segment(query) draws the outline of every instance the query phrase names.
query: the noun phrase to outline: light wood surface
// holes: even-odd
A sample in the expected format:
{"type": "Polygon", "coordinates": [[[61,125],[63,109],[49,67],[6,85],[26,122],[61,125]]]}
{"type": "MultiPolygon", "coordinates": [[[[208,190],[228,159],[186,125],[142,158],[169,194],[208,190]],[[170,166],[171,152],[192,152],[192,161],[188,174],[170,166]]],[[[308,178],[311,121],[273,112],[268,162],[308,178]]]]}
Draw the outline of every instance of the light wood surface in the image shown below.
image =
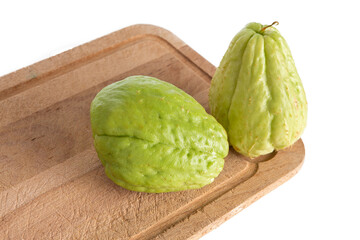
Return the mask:
{"type": "Polygon", "coordinates": [[[212,75],[216,68],[169,31],[150,25],[135,25],[118,31],[7,75],[0,78],[0,239],[197,239],[218,226],[225,221],[296,174],[303,163],[305,152],[301,139],[288,149],[252,160],[245,158],[231,149],[222,172],[213,183],[201,189],[172,193],[155,194],[131,192],[116,185],[108,179],[93,147],[90,127],[89,110],[91,101],[104,86],[132,75],[149,75],[172,83],[190,94],[208,110],[208,92],[212,75]]]}

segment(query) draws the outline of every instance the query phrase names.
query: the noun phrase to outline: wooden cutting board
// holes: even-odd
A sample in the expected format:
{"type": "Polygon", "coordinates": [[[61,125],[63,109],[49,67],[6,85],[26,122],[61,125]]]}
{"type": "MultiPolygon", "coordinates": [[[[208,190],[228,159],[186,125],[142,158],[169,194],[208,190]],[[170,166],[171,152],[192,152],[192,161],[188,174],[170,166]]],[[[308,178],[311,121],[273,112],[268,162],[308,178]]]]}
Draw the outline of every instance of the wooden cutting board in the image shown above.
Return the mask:
{"type": "Polygon", "coordinates": [[[90,103],[95,96],[104,86],[132,75],[149,75],[170,82],[190,94],[208,110],[208,90],[215,67],[170,32],[159,27],[148,25],[134,25],[103,37],[0,78],[0,218],[0,239],[186,239],[196,239],[215,228],[228,219],[296,174],[303,162],[305,151],[301,139],[288,149],[251,160],[236,153],[231,149],[225,163],[224,169],[213,183],[201,189],[172,193],[155,194],[132,192],[119,187],[108,179],[93,147],[90,125],[89,112],[90,103]]]}

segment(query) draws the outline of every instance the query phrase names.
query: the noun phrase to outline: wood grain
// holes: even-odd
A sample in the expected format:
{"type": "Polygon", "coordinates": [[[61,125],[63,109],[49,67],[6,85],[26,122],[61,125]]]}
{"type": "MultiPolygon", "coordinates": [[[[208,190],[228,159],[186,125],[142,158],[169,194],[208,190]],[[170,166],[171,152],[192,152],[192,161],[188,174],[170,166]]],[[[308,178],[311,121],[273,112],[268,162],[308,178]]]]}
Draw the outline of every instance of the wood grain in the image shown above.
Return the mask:
{"type": "Polygon", "coordinates": [[[208,110],[208,90],[215,67],[167,30],[152,25],[135,25],[118,31],[7,75],[0,78],[0,204],[0,239],[197,239],[213,229],[296,174],[303,162],[305,152],[301,139],[288,149],[255,159],[248,159],[230,149],[223,171],[213,183],[201,189],[172,193],[155,194],[131,192],[116,185],[108,179],[93,147],[90,127],[89,110],[91,101],[104,86],[132,75],[149,75],[172,83],[190,94],[208,110]]]}

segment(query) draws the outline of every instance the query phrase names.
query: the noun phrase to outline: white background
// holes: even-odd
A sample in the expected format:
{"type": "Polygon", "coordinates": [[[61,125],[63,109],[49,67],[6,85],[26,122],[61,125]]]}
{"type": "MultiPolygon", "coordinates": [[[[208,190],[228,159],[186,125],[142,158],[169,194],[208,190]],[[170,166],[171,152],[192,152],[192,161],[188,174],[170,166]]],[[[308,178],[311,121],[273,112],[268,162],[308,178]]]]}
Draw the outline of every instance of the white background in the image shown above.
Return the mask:
{"type": "Polygon", "coordinates": [[[356,1],[300,1],[296,3],[292,1],[156,1],[66,1],[0,1],[0,76],[4,75],[48,57],[130,25],[140,23],[154,24],[170,30],[213,64],[218,65],[233,36],[249,22],[255,21],[265,24],[269,24],[276,20],[281,24],[277,27],[289,44],[306,92],[309,106],[308,125],[303,135],[306,151],[305,163],[299,173],[293,178],[229,220],[214,231],[204,236],[204,240],[219,239],[360,239],[360,196],[360,158],[358,152],[360,148],[360,106],[360,47],[359,7],[355,5],[356,1]]]}

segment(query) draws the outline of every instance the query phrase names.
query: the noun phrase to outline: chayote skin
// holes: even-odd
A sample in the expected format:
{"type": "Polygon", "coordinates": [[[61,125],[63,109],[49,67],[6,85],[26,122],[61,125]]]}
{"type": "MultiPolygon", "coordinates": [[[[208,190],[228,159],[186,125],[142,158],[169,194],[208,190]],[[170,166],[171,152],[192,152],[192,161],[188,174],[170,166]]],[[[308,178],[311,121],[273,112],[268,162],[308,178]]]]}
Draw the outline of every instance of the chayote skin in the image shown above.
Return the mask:
{"type": "Polygon", "coordinates": [[[235,150],[246,156],[255,157],[288,147],[300,138],[306,125],[307,115],[307,101],[301,80],[297,72],[293,59],[286,41],[274,27],[269,27],[256,23],[250,23],[235,36],[232,41],[213,77],[209,95],[209,102],[212,115],[221,123],[228,133],[230,143],[235,150]]]}
{"type": "Polygon", "coordinates": [[[223,169],[224,158],[228,153],[229,148],[226,131],[211,115],[207,114],[203,107],[194,99],[183,91],[171,84],[152,77],[142,76],[132,76],[108,86],[101,90],[93,100],[91,106],[91,123],[95,148],[101,161],[105,168],[106,175],[117,184],[129,190],[144,192],[169,192],[200,188],[212,182],[223,169]]]}

